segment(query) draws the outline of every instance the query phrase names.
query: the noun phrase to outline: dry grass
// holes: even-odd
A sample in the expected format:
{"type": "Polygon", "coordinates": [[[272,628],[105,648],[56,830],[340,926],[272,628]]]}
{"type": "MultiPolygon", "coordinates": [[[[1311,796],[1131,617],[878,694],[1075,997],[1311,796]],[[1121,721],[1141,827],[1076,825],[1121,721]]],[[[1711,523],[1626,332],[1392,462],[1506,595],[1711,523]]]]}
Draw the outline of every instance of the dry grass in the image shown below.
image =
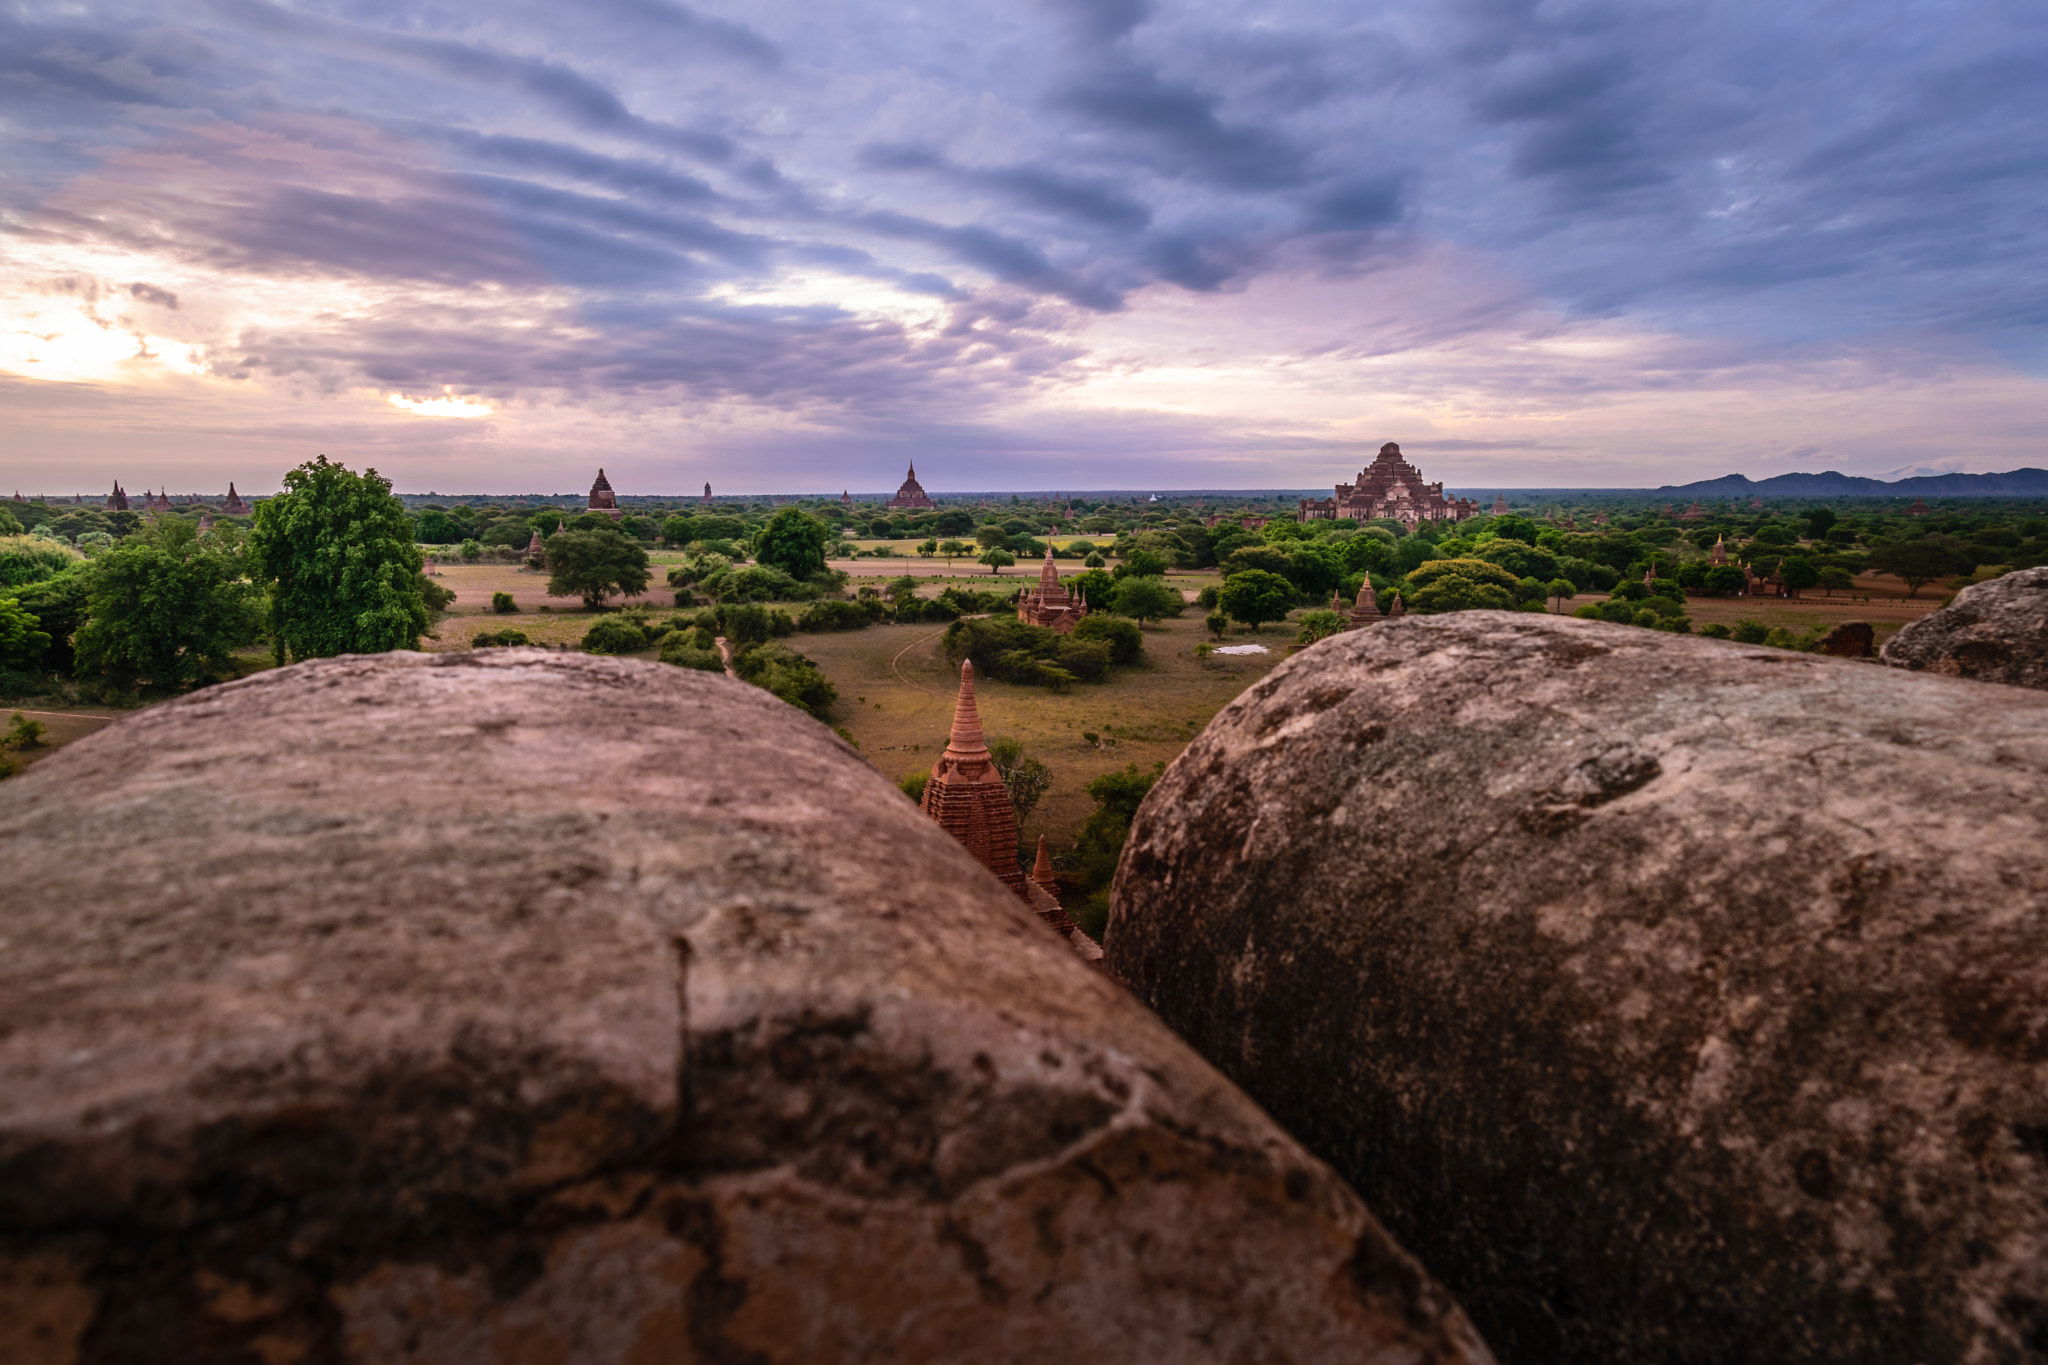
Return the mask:
{"type": "MultiPolygon", "coordinates": [[[[1105,684],[1077,684],[1064,695],[989,679],[977,679],[978,708],[989,735],[1014,737],[1053,771],[1053,782],[1025,827],[1027,837],[1049,834],[1056,848],[1070,844],[1093,807],[1084,790],[1088,780],[1133,762],[1144,768],[1176,757],[1214,714],[1284,657],[1293,631],[1272,627],[1259,637],[1274,653],[1199,664],[1191,651],[1204,636],[1199,616],[1195,612],[1146,630],[1146,660],[1135,667],[1114,669],[1105,684]]],[[[940,653],[941,627],[890,625],[854,632],[796,636],[790,641],[830,676],[841,695],[834,722],[850,731],[870,761],[893,780],[930,767],[944,749],[958,687],[957,668],[940,653]]]]}

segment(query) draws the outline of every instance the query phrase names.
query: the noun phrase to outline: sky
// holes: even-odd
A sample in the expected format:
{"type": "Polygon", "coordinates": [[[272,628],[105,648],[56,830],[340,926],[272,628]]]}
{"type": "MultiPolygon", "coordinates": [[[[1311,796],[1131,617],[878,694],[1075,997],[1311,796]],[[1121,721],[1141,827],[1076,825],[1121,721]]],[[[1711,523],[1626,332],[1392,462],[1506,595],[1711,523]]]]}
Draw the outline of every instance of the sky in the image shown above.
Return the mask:
{"type": "Polygon", "coordinates": [[[1876,476],[2048,466],[2048,97],[2048,8],[2037,0],[1704,2],[959,0],[551,0],[237,0],[0,4],[0,483],[52,494],[124,486],[265,491],[314,453],[379,470],[405,492],[581,489],[601,464],[620,493],[892,491],[912,458],[930,489],[1317,487],[1350,477],[1387,440],[1452,487],[1635,486],[1828,468],[1876,476]]]}

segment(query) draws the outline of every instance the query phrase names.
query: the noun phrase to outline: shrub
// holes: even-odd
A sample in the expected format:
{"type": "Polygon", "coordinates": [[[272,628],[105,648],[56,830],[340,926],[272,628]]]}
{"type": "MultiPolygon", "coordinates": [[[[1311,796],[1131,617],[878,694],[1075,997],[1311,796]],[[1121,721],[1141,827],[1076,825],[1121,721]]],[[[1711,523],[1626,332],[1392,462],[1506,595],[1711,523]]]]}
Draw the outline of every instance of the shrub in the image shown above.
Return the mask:
{"type": "Polygon", "coordinates": [[[495,614],[513,614],[519,611],[515,601],[511,594],[504,592],[494,592],[492,598],[492,609],[495,614]]]}
{"type": "Polygon", "coordinates": [[[60,542],[36,536],[17,535],[0,537],[0,588],[25,586],[52,578],[82,561],[84,556],[60,542]]]}
{"type": "Polygon", "coordinates": [[[1737,643],[1750,644],[1765,644],[1771,629],[1763,623],[1748,619],[1742,619],[1733,623],[1729,636],[1737,643]]]}
{"type": "Polygon", "coordinates": [[[52,644],[52,637],[36,615],[23,608],[14,597],[0,597],[0,667],[11,671],[29,669],[38,665],[52,644]]]}
{"type": "Polygon", "coordinates": [[[921,805],[923,795],[929,779],[928,771],[919,770],[906,775],[900,779],[897,785],[913,802],[921,805]]]}
{"type": "Polygon", "coordinates": [[[980,673],[1013,682],[1062,690],[1076,680],[1099,678],[1106,670],[1114,651],[1112,645],[1102,639],[1063,637],[1045,628],[1001,617],[989,619],[956,621],[947,631],[942,644],[951,658],[970,657],[980,673]]]}
{"type": "Polygon", "coordinates": [[[640,625],[629,619],[614,616],[601,619],[591,626],[584,636],[580,648],[585,652],[596,654],[622,654],[634,652],[647,647],[647,634],[640,625]]]}
{"type": "Polygon", "coordinates": [[[1109,662],[1117,664],[1134,664],[1142,656],[1144,639],[1142,631],[1136,623],[1125,617],[1092,614],[1077,623],[1068,639],[1079,641],[1096,641],[1106,646],[1109,652],[1109,662]]]}
{"type": "Polygon", "coordinates": [[[658,657],[662,663],[700,671],[723,672],[724,664],[711,639],[701,631],[692,633],[672,632],[664,640],[658,657]],[[704,642],[698,643],[701,635],[704,642]]]}
{"type": "Polygon", "coordinates": [[[1205,611],[1213,611],[1219,606],[1220,592],[1220,586],[1212,584],[1202,588],[1196,597],[1196,606],[1205,611]]]}
{"type": "Polygon", "coordinates": [[[1702,626],[1698,632],[1702,637],[1718,639],[1729,639],[1732,632],[1728,626],[1718,622],[1702,626]]]}
{"type": "Polygon", "coordinates": [[[752,646],[738,652],[734,661],[735,672],[742,680],[759,687],[814,716],[826,715],[836,698],[836,689],[814,663],[784,644],[772,642],[752,646]]]}
{"type": "Polygon", "coordinates": [[[1308,645],[1342,632],[1348,623],[1334,611],[1316,610],[1305,613],[1300,620],[1297,636],[1298,643],[1308,645]]]}
{"type": "Polygon", "coordinates": [[[1083,563],[1085,568],[1093,570],[1103,569],[1107,562],[1103,555],[1098,551],[1092,551],[1085,556],[1083,563]]]}
{"type": "Polygon", "coordinates": [[[1216,638],[1223,638],[1228,634],[1230,619],[1224,612],[1219,610],[1210,613],[1204,620],[1205,628],[1216,638]]]}
{"type": "Polygon", "coordinates": [[[1283,620],[1296,595],[1293,583],[1280,575],[1263,569],[1248,568],[1234,572],[1225,579],[1219,600],[1222,610],[1231,618],[1251,626],[1256,631],[1263,622],[1283,620]]]}
{"type": "Polygon", "coordinates": [[[864,629],[876,619],[876,614],[870,611],[866,601],[820,601],[809,604],[795,622],[797,630],[808,632],[822,632],[864,629]]]}
{"type": "Polygon", "coordinates": [[[1179,616],[1186,603],[1178,591],[1167,584],[1163,578],[1148,576],[1143,577],[1131,576],[1118,581],[1111,595],[1112,610],[1121,615],[1144,621],[1179,616]]]}
{"type": "Polygon", "coordinates": [[[524,646],[530,643],[529,637],[522,631],[510,628],[492,632],[477,632],[472,639],[472,648],[478,648],[524,646]]]}
{"type": "Polygon", "coordinates": [[[0,737],[0,748],[27,749],[42,747],[47,729],[42,723],[31,721],[17,711],[13,716],[4,737],[0,737]]]}

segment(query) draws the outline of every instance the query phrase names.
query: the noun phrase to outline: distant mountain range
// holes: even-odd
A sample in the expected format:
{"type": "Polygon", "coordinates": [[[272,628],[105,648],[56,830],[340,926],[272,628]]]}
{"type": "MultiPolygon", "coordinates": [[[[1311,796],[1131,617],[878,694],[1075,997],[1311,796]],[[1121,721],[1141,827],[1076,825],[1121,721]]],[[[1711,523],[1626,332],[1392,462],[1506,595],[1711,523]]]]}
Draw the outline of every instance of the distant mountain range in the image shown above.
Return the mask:
{"type": "Polygon", "coordinates": [[[1816,474],[1790,473],[1754,481],[1739,474],[1681,485],[1664,485],[1653,491],[1677,498],[1704,499],[1763,497],[1895,496],[1900,497],[2048,497],[2048,469],[2024,468],[2004,473],[1980,474],[1946,473],[1906,478],[1891,482],[1830,471],[1816,474]]]}

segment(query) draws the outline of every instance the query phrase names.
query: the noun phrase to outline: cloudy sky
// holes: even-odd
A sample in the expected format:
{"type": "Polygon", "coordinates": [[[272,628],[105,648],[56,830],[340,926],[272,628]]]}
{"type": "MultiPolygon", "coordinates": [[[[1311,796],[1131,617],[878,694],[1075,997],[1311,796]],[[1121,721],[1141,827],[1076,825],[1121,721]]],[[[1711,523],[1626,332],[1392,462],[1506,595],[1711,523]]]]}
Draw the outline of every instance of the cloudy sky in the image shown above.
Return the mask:
{"type": "Polygon", "coordinates": [[[1634,485],[1825,467],[1863,474],[2048,465],[2048,221],[2048,8],[2037,0],[1528,3],[1524,1],[760,0],[208,0],[0,2],[0,483],[53,492],[108,485],[262,489],[314,452],[378,467],[406,490],[530,491],[580,487],[601,462],[622,492],[892,489],[908,456],[934,489],[1328,485],[1389,439],[1453,486],[1634,485]]]}

